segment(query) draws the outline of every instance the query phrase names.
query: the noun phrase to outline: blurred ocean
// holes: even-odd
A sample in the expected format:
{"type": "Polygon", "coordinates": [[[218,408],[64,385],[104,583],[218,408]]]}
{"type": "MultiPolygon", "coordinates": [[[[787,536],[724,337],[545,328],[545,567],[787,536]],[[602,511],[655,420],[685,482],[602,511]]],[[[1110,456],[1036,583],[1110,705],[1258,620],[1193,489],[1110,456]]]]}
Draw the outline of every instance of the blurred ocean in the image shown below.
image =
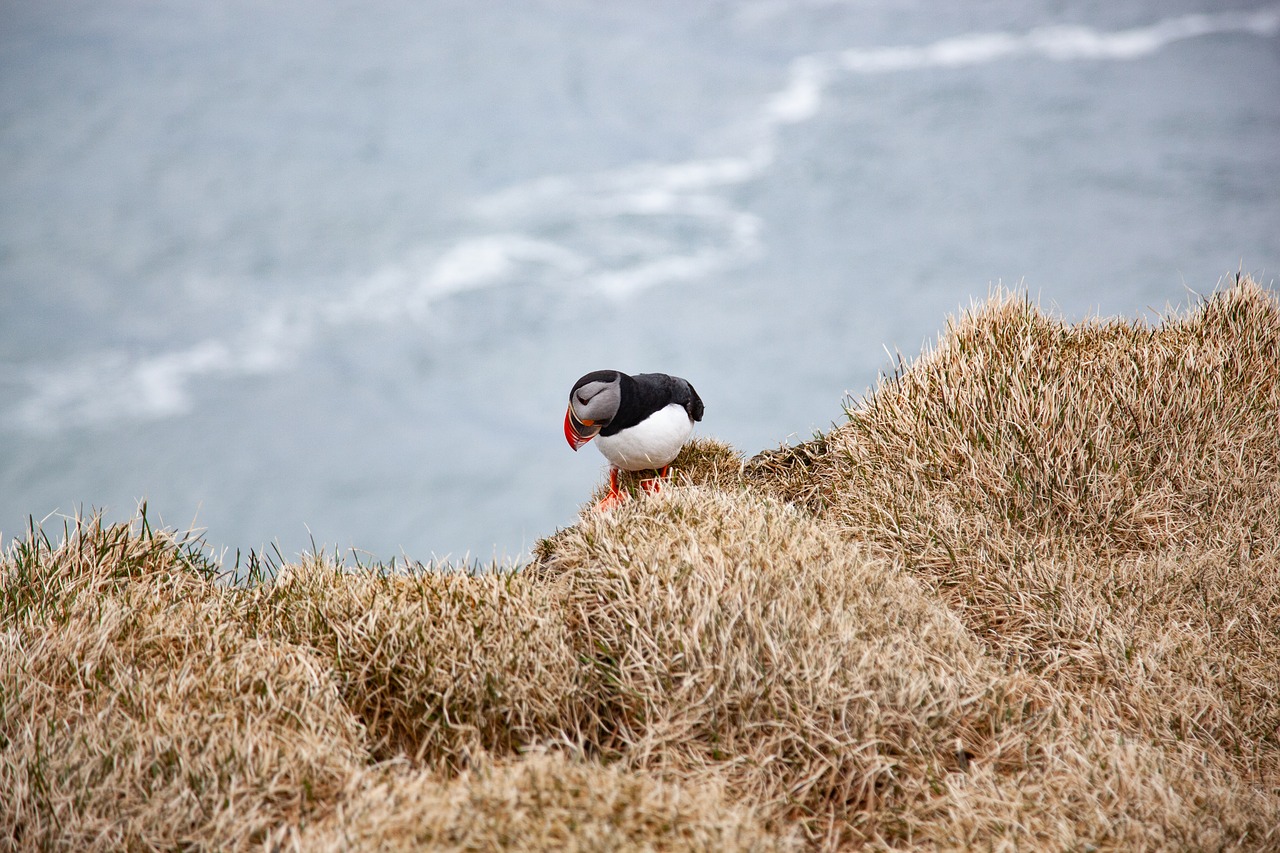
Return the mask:
{"type": "Polygon", "coordinates": [[[141,498],[169,525],[207,527],[209,543],[231,552],[275,544],[290,558],[314,543],[378,557],[515,557],[573,517],[605,466],[591,446],[574,455],[560,432],[568,387],[592,368],[671,372],[691,379],[707,405],[701,430],[750,454],[831,426],[845,393],[861,397],[898,352],[913,358],[955,312],[999,282],[1022,287],[1068,317],[1148,315],[1187,303],[1239,268],[1271,283],[1280,267],[1280,5],[1256,3],[882,0],[782,2],[531,3],[128,0],[0,0],[0,530],[6,541],[48,515],[102,507],[111,521],[130,517],[141,498]]]}

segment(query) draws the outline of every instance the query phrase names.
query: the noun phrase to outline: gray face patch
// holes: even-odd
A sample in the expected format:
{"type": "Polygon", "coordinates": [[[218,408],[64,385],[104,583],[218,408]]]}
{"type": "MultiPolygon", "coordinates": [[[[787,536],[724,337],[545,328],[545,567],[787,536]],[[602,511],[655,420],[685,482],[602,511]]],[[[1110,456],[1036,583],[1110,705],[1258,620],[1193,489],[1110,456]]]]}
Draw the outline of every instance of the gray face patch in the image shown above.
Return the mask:
{"type": "Polygon", "coordinates": [[[575,390],[571,395],[570,404],[576,417],[583,421],[589,420],[598,424],[607,422],[617,413],[620,403],[620,382],[616,379],[611,382],[590,382],[575,390]]]}

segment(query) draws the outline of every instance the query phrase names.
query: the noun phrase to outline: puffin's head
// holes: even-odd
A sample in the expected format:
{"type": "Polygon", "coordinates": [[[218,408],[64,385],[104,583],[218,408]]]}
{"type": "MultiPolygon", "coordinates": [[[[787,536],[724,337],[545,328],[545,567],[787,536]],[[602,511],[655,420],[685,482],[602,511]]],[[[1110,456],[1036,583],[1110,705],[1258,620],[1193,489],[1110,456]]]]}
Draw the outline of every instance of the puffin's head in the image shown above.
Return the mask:
{"type": "Polygon", "coordinates": [[[575,451],[595,437],[616,415],[621,401],[621,373],[611,370],[589,372],[577,381],[570,392],[568,408],[564,424],[565,438],[575,451]]]}

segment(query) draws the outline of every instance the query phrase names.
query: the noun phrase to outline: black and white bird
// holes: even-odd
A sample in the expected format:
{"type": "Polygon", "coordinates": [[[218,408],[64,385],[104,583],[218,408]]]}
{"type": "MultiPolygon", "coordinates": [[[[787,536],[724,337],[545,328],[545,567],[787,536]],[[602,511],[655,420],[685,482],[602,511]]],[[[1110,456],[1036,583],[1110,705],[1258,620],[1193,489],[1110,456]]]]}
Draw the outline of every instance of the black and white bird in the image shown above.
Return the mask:
{"type": "Polygon", "coordinates": [[[619,469],[630,471],[659,470],[661,478],[667,476],[670,465],[692,433],[694,423],[702,419],[705,406],[688,380],[660,373],[629,375],[613,369],[587,373],[575,383],[570,393],[564,428],[566,440],[575,451],[595,438],[600,451],[610,462],[610,493],[600,504],[606,508],[621,500],[617,482],[619,469]]]}

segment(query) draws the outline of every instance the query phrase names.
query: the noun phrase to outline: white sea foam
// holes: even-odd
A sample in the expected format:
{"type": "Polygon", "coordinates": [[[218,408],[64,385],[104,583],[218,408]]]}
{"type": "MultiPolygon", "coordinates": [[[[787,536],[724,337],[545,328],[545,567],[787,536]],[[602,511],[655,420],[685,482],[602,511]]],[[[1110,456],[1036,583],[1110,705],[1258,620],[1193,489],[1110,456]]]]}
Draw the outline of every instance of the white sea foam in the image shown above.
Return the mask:
{"type": "Polygon", "coordinates": [[[321,304],[315,313],[326,325],[337,326],[355,322],[391,323],[408,317],[423,320],[438,302],[463,292],[546,278],[550,275],[563,276],[578,275],[587,264],[578,254],[550,241],[533,239],[518,233],[494,233],[464,240],[436,254],[420,253],[377,270],[347,294],[321,304]]]}
{"type": "Polygon", "coordinates": [[[470,208],[480,221],[494,222],[567,215],[611,215],[652,212],[682,212],[683,203],[699,197],[703,193],[742,183],[756,176],[763,164],[749,157],[725,157],[693,160],[674,164],[636,164],[610,171],[582,175],[546,177],[518,185],[476,200],[470,208]]]}
{"type": "Polygon", "coordinates": [[[1254,11],[1188,15],[1168,19],[1149,26],[1109,32],[1082,26],[1045,26],[1022,34],[1003,32],[971,33],[920,46],[893,46],[851,49],[833,54],[805,55],[792,61],[786,86],[768,101],[761,116],[766,132],[773,127],[806,121],[819,113],[827,89],[842,72],[854,75],[886,74],[928,69],[973,67],[1020,57],[1037,56],[1056,61],[1114,61],[1133,60],[1148,56],[1176,42],[1212,34],[1237,33],[1270,37],[1280,33],[1280,7],[1269,7],[1254,11]]]}
{"type": "Polygon", "coordinates": [[[496,280],[508,278],[517,270],[530,265],[543,265],[564,272],[581,269],[586,262],[576,254],[552,242],[531,239],[518,234],[505,235],[490,235],[466,241],[448,250],[434,264],[425,282],[426,287],[418,292],[429,300],[435,297],[490,284],[496,280]]]}
{"type": "Polygon", "coordinates": [[[816,56],[805,56],[793,61],[791,66],[788,85],[769,100],[764,111],[765,121],[770,124],[794,124],[811,119],[820,109],[823,91],[829,82],[833,68],[830,62],[816,56]]]}
{"type": "Polygon", "coordinates": [[[753,257],[759,249],[760,222],[755,216],[736,207],[725,191],[757,177],[769,161],[759,155],[699,159],[673,164],[642,163],[604,172],[544,178],[518,185],[477,200],[471,210],[479,222],[521,234],[556,234],[558,242],[539,241],[545,258],[558,261],[553,268],[559,278],[551,283],[610,297],[624,297],[660,284],[698,279],[753,257]]]}
{"type": "MultiPolygon", "coordinates": [[[[1215,34],[1238,33],[1269,37],[1280,33],[1280,8],[1267,8],[1249,13],[1193,14],[1165,20],[1149,26],[1109,32],[1082,26],[1045,26],[1020,34],[1002,32],[976,33],[946,39],[919,47],[904,46],[847,50],[840,53],[837,61],[840,68],[853,74],[875,74],[934,68],[955,68],[981,65],[1022,56],[1039,56],[1057,61],[1132,60],[1148,56],[1178,41],[1215,34]]],[[[813,56],[796,61],[792,69],[793,85],[814,78],[809,66],[818,62],[813,56]]]]}
{"type": "Polygon", "coordinates": [[[829,88],[842,77],[970,67],[1027,57],[1059,61],[1126,61],[1147,57],[1179,41],[1223,32],[1272,37],[1280,33],[1280,6],[1253,11],[1179,16],[1135,29],[1104,31],[1082,26],[1045,26],[1022,33],[994,32],[965,34],[924,45],[862,48],[800,56],[791,62],[785,86],[765,99],[751,124],[755,129],[746,154],[692,159],[675,163],[641,163],[596,173],[542,177],[478,199],[470,206],[471,233],[450,246],[415,253],[374,271],[343,293],[320,301],[295,300],[247,315],[240,333],[150,354],[95,353],[73,364],[36,367],[27,376],[30,392],[14,411],[11,423],[30,431],[48,431],[76,425],[170,417],[190,411],[194,385],[208,379],[283,370],[313,341],[317,329],[359,323],[389,324],[423,319],[442,300],[477,289],[529,285],[622,298],[661,284],[698,280],[748,261],[761,252],[763,222],[737,204],[731,190],[763,175],[770,166],[781,127],[804,124],[820,114],[829,88]]]}
{"type": "Polygon", "coordinates": [[[43,432],[55,430],[68,424],[94,423],[113,420],[150,420],[179,414],[187,410],[190,404],[188,385],[194,379],[213,374],[238,372],[236,359],[224,342],[208,339],[190,347],[137,359],[118,352],[98,353],[90,360],[40,371],[32,377],[37,390],[17,408],[17,423],[31,431],[43,432]]]}

